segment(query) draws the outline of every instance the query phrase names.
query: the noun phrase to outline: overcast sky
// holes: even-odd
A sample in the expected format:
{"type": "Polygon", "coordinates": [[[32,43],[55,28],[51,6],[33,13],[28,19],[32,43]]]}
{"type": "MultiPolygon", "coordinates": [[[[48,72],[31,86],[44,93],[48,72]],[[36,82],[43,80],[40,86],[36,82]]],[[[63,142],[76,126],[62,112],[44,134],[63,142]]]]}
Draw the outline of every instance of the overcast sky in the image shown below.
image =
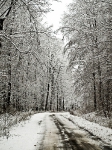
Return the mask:
{"type": "Polygon", "coordinates": [[[73,0],[59,0],[62,2],[52,2],[52,6],[51,7],[54,11],[51,12],[46,15],[46,21],[48,24],[49,25],[53,25],[53,30],[55,30],[59,28],[61,15],[62,15],[64,11],[66,11],[67,8],[65,7],[73,0]]]}

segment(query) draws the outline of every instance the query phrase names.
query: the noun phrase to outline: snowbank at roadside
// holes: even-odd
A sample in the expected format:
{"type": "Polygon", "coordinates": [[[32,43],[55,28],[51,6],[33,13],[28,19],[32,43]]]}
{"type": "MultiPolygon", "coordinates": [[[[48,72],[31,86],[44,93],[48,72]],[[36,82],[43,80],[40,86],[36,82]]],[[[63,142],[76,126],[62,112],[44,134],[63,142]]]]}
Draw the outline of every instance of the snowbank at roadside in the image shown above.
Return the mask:
{"type": "MultiPolygon", "coordinates": [[[[102,115],[100,115],[95,112],[90,112],[92,113],[82,114],[81,117],[87,120],[92,122],[97,123],[102,126],[112,128],[112,118],[110,119],[111,118],[107,118],[102,115]]],[[[80,116],[79,115],[79,117],[80,117],[80,116]]]]}
{"type": "Polygon", "coordinates": [[[16,124],[22,122],[20,121],[24,121],[30,118],[31,116],[32,115],[36,113],[32,111],[31,112],[29,111],[27,112],[16,112],[12,115],[8,113],[1,114],[0,117],[0,137],[6,135],[7,134],[6,131],[7,133],[10,129],[10,127],[16,125],[16,124]]]}
{"type": "Polygon", "coordinates": [[[44,129],[45,124],[41,121],[44,120],[45,114],[46,113],[38,113],[40,114],[36,114],[32,116],[30,120],[24,121],[20,123],[19,123],[11,128],[9,132],[9,136],[11,136],[7,139],[6,137],[1,137],[0,140],[0,150],[33,150],[38,149],[38,148],[40,145],[43,137],[44,129]],[[40,125],[41,123],[41,127],[40,125]]]}
{"type": "Polygon", "coordinates": [[[69,114],[65,116],[67,117],[67,118],[71,120],[78,126],[83,128],[87,130],[94,135],[98,137],[108,144],[112,145],[112,129],[106,127],[100,126],[100,125],[86,120],[80,117],[76,116],[74,116],[69,114]]]}

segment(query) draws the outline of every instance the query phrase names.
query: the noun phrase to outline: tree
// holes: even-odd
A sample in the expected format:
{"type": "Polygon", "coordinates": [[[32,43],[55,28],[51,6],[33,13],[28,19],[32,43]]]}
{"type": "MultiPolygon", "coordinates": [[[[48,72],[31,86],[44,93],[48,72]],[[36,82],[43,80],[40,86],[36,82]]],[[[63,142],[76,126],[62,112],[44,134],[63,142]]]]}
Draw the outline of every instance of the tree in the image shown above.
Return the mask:
{"type": "MultiPolygon", "coordinates": [[[[91,106],[88,111],[94,111],[92,110],[98,111],[104,113],[104,115],[110,117],[112,107],[111,96],[109,96],[106,100],[105,98],[105,94],[108,93],[107,95],[109,94],[111,90],[110,86],[111,82],[111,78],[109,74],[112,70],[110,66],[108,71],[107,67],[108,53],[111,55],[111,51],[110,44],[111,46],[110,31],[111,26],[110,24],[111,8],[111,4],[110,0],[106,1],[107,2],[97,0],[93,1],[93,0],[89,1],[85,0],[82,0],[73,2],[68,6],[68,12],[64,14],[62,21],[62,27],[60,28],[62,32],[64,37],[68,40],[68,42],[65,46],[65,52],[68,51],[69,57],[69,68],[73,68],[74,66],[78,66],[79,69],[75,70],[75,74],[79,73],[79,76],[75,76],[74,83],[76,91],[75,91],[77,95],[77,100],[79,96],[81,100],[82,101],[80,105],[84,107],[83,103],[87,104],[85,109],[89,106],[91,106]],[[109,84],[110,85],[106,85],[108,79],[106,78],[109,78],[109,84]],[[108,88],[108,92],[105,88],[106,87],[108,88]]],[[[110,58],[109,61],[108,61],[111,67],[110,58]]]]}
{"type": "MultiPolygon", "coordinates": [[[[46,76],[48,67],[47,69],[46,63],[48,60],[49,54],[46,55],[46,50],[48,46],[51,52],[55,46],[53,46],[53,39],[52,41],[53,36],[50,27],[44,27],[41,22],[43,15],[44,14],[50,11],[50,5],[49,1],[44,0],[40,1],[36,0],[30,1],[20,0],[18,1],[12,0],[8,1],[1,1],[0,22],[0,27],[1,31],[0,36],[1,36],[0,41],[1,57],[3,62],[1,67],[2,73],[5,77],[5,81],[3,81],[3,75],[1,79],[2,85],[1,91],[2,89],[1,98],[2,98],[1,107],[3,106],[6,111],[10,109],[14,108],[19,111],[25,110],[26,111],[31,108],[33,109],[37,109],[43,110],[45,105],[46,93],[46,84],[48,84],[48,76],[46,76]],[[47,40],[49,36],[50,43],[48,45],[47,40]]],[[[54,49],[56,50],[60,47],[58,47],[54,49]]]]}

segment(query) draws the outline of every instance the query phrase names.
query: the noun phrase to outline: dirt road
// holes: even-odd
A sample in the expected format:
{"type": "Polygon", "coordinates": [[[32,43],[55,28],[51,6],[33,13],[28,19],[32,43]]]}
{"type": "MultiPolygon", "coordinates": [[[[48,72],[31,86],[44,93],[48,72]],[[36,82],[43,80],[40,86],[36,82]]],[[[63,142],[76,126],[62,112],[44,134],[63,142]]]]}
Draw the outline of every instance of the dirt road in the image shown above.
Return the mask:
{"type": "Polygon", "coordinates": [[[45,129],[45,134],[44,134],[42,142],[40,147],[39,150],[111,150],[109,147],[105,146],[105,145],[101,140],[96,137],[92,135],[88,132],[82,129],[81,129],[77,126],[71,121],[66,118],[67,117],[62,114],[47,114],[45,120],[44,119],[45,129]]]}
{"type": "MultiPolygon", "coordinates": [[[[112,150],[112,149],[111,145],[106,143],[97,137],[93,135],[94,133],[86,129],[87,128],[78,127],[78,123],[77,126],[72,118],[74,116],[69,115],[69,113],[51,113],[47,112],[45,113],[38,113],[34,115],[29,119],[20,123],[19,123],[11,128],[10,127],[9,133],[9,137],[1,137],[0,140],[0,150],[112,150]]],[[[111,135],[111,131],[110,134],[108,135],[111,135]]]]}

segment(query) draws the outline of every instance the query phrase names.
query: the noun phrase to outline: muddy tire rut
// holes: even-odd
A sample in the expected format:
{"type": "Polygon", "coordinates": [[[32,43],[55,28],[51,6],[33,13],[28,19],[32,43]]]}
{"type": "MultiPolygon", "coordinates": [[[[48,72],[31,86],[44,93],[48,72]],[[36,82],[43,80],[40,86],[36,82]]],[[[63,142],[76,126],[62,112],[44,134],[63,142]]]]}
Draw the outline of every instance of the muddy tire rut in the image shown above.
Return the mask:
{"type": "Polygon", "coordinates": [[[61,122],[60,119],[56,118],[55,114],[54,116],[53,114],[52,116],[56,125],[60,132],[61,136],[63,140],[64,150],[88,150],[86,149],[91,150],[101,150],[101,148],[99,148],[99,146],[95,144],[91,144],[90,142],[92,141],[88,141],[88,139],[84,137],[83,136],[79,131],[79,133],[77,132],[72,132],[69,127],[68,129],[65,125],[64,127],[64,123],[61,122]]]}
{"type": "Polygon", "coordinates": [[[46,117],[44,121],[46,122],[45,131],[41,145],[39,150],[112,150],[109,146],[102,143],[102,141],[96,137],[93,138],[93,135],[92,135],[88,132],[86,130],[82,129],[73,123],[72,121],[65,117],[61,115],[59,115],[51,114],[46,117]]]}
{"type": "MultiPolygon", "coordinates": [[[[87,134],[88,132],[88,137],[93,140],[100,143],[99,146],[101,150],[112,150],[112,146],[106,143],[98,137],[96,136],[91,132],[83,128],[78,126],[80,130],[85,131],[86,131],[87,134]]],[[[61,116],[68,120],[74,124],[75,124],[73,120],[62,115],[61,116]]]]}
{"type": "Polygon", "coordinates": [[[44,136],[40,147],[39,150],[63,150],[63,145],[61,136],[59,131],[54,122],[53,118],[49,115],[47,116],[46,117],[44,121],[46,122],[46,123],[44,136]]]}

